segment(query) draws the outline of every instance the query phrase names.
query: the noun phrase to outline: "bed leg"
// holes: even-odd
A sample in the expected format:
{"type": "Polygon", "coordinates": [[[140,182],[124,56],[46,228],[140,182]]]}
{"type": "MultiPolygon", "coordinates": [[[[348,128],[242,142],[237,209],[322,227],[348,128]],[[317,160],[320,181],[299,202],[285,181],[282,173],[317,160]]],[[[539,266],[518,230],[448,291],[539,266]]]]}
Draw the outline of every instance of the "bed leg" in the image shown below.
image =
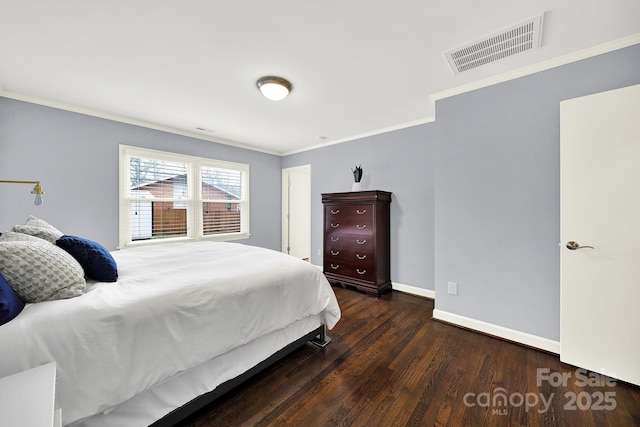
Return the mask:
{"type": "Polygon", "coordinates": [[[322,348],[326,346],[332,341],[330,337],[326,335],[325,326],[323,325],[318,329],[318,333],[310,342],[317,346],[322,348]]]}

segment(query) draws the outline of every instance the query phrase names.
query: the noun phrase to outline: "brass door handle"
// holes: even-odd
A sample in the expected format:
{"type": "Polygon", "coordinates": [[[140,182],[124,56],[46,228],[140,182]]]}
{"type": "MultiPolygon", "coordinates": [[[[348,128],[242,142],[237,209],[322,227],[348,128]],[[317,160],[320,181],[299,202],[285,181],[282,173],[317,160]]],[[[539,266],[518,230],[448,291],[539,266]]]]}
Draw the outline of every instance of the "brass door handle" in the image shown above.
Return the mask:
{"type": "Polygon", "coordinates": [[[569,241],[568,243],[567,241],[566,247],[570,250],[575,250],[579,249],[588,248],[594,249],[594,247],[592,246],[582,246],[578,243],[574,241],[569,241]]]}

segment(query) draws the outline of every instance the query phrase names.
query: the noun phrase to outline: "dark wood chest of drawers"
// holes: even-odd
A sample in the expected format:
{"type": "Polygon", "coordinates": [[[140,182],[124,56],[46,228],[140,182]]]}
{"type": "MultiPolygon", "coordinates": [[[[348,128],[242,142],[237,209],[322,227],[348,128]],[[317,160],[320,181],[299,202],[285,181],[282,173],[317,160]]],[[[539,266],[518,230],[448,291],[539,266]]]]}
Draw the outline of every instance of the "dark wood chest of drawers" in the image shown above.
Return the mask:
{"type": "Polygon", "coordinates": [[[328,281],[354,286],[370,295],[378,296],[391,289],[390,270],[390,213],[391,193],[383,191],[368,191],[322,194],[322,200],[324,207],[324,256],[323,269],[328,281]]]}

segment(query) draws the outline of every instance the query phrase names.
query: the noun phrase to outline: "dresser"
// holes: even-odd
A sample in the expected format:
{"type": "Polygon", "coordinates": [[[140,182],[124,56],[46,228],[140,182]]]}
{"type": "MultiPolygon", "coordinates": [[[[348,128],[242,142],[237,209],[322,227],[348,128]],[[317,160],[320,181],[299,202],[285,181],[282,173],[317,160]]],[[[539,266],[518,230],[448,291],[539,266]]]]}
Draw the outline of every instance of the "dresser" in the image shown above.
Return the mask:
{"type": "Polygon", "coordinates": [[[353,286],[369,295],[379,296],[391,289],[390,270],[390,214],[391,192],[375,190],[367,191],[321,194],[324,208],[324,259],[323,266],[324,274],[330,282],[353,286]]]}

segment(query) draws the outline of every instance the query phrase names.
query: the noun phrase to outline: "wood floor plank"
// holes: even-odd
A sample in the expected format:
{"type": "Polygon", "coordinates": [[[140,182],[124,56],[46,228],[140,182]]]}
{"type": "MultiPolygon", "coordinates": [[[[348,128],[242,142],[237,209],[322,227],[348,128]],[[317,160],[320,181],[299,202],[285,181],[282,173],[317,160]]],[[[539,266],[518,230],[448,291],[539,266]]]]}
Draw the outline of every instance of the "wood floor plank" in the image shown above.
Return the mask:
{"type": "Polygon", "coordinates": [[[335,287],[343,318],[329,334],[334,341],[323,349],[308,344],[180,424],[181,427],[246,426],[529,426],[608,426],[623,427],[640,426],[640,388],[617,381],[615,386],[579,383],[575,367],[560,362],[557,356],[432,320],[433,301],[394,291],[377,300],[356,291],[335,287]],[[593,404],[603,394],[609,392],[610,408],[598,407],[593,404]],[[568,378],[563,384],[552,384],[548,376],[568,378]]]}

